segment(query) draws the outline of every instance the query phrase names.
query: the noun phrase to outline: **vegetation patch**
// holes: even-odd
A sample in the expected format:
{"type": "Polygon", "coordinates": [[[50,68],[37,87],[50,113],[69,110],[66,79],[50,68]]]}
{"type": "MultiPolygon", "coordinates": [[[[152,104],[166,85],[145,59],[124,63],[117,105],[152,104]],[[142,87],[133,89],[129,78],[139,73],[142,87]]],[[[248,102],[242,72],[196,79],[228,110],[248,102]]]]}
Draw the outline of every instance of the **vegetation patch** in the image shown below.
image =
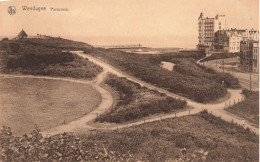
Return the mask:
{"type": "Polygon", "coordinates": [[[226,109],[224,110],[226,110],[241,117],[245,118],[245,119],[258,125],[259,125],[259,92],[250,91],[246,89],[245,88],[242,92],[242,94],[244,94],[246,98],[245,100],[237,104],[226,109]]]}
{"type": "Polygon", "coordinates": [[[202,113],[181,118],[177,118],[169,119],[158,122],[148,123],[138,126],[123,129],[116,131],[99,131],[88,134],[78,135],[74,135],[64,134],[53,137],[43,138],[37,129],[31,133],[22,137],[14,137],[11,132],[10,128],[3,128],[0,134],[1,159],[5,161],[247,161],[254,162],[259,160],[259,151],[258,136],[243,128],[235,124],[226,122],[203,111],[202,113]]]}
{"type": "Polygon", "coordinates": [[[71,41],[58,38],[51,38],[49,39],[35,39],[13,40],[0,42],[0,50],[6,51],[4,52],[1,61],[4,66],[1,70],[5,73],[17,73],[39,75],[60,76],[64,77],[85,78],[92,78],[102,71],[102,68],[89,61],[67,51],[64,51],[64,49],[68,50],[83,49],[88,50],[93,48],[85,43],[85,46],[81,43],[71,41]]]}
{"type": "Polygon", "coordinates": [[[186,101],[176,99],[169,97],[164,94],[160,93],[156,91],[150,90],[124,78],[120,78],[110,74],[106,82],[106,83],[119,93],[120,100],[116,106],[111,111],[101,115],[95,121],[105,122],[109,122],[120,123],[136,119],[139,119],[148,116],[152,114],[161,113],[167,113],[177,111],[186,107],[186,101]]]}
{"type": "Polygon", "coordinates": [[[220,59],[224,59],[228,58],[239,57],[240,54],[238,53],[213,53],[212,55],[201,60],[199,61],[201,62],[210,61],[220,59]]]}
{"type": "MultiPolygon", "coordinates": [[[[239,80],[228,74],[217,73],[213,70],[196,64],[196,62],[193,58],[189,58],[193,54],[183,54],[183,58],[179,58],[181,54],[153,55],[149,55],[131,54],[118,51],[104,50],[100,50],[89,54],[95,57],[97,57],[109,63],[123,71],[128,73],[142,80],[172,92],[200,102],[207,102],[212,101],[218,98],[225,96],[227,92],[226,88],[239,88],[239,80]],[[173,62],[175,65],[173,71],[169,71],[160,67],[161,61],[166,61],[173,62]],[[222,80],[224,82],[222,85],[222,80]]],[[[197,55],[194,56],[198,57],[197,55]]]]}

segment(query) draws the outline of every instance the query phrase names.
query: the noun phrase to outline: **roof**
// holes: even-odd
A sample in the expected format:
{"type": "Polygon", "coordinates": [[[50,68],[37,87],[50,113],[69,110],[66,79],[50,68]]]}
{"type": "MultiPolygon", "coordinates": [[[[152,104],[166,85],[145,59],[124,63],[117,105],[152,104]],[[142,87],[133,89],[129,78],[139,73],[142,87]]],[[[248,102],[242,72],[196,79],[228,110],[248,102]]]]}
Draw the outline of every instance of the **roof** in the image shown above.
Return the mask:
{"type": "Polygon", "coordinates": [[[27,36],[27,35],[23,29],[22,30],[18,35],[18,37],[22,37],[27,36]]]}

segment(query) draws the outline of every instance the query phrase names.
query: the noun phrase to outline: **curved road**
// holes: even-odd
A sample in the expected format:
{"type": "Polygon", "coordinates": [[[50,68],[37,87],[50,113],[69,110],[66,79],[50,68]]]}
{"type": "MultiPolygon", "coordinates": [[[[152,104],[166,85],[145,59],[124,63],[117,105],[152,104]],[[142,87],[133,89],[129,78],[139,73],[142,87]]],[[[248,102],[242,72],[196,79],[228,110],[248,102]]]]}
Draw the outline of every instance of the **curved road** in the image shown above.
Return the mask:
{"type": "MultiPolygon", "coordinates": [[[[231,97],[225,101],[215,104],[207,104],[199,103],[184,97],[175,94],[140,80],[123,72],[120,70],[92,56],[86,54],[81,51],[71,51],[74,53],[84,58],[86,58],[90,61],[102,67],[108,71],[109,72],[119,77],[126,77],[127,79],[137,83],[150,89],[156,90],[169,96],[180,99],[186,100],[188,105],[194,108],[193,110],[177,113],[177,116],[181,116],[185,115],[194,114],[198,113],[205,109],[209,112],[216,116],[220,117],[225,120],[229,122],[233,122],[243,126],[250,129],[257,134],[259,134],[259,128],[255,127],[255,126],[248,122],[244,122],[240,117],[232,115],[224,110],[226,108],[243,100],[245,98],[244,97],[241,93],[241,89],[237,90],[229,89],[227,90],[231,93],[231,97]]],[[[125,127],[133,125],[142,124],[145,122],[143,121],[139,122],[136,122],[131,124],[121,125],[118,128],[125,127]]],[[[157,121],[162,119],[159,117],[145,121],[148,122],[157,121]]],[[[162,118],[168,118],[175,117],[175,113],[170,115],[166,115],[162,118]]],[[[117,126],[113,128],[109,128],[112,129],[117,129],[117,126]]]]}

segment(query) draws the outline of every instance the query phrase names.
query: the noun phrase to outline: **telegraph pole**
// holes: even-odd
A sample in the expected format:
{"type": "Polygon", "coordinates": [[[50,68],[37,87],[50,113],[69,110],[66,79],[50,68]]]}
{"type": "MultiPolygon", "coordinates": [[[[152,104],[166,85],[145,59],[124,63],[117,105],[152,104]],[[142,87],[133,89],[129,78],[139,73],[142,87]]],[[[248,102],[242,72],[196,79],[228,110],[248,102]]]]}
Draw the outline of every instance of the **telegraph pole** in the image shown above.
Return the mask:
{"type": "Polygon", "coordinates": [[[250,92],[251,90],[251,68],[250,70],[250,92]]]}
{"type": "Polygon", "coordinates": [[[249,58],[249,66],[250,78],[250,92],[251,90],[251,70],[252,58],[249,58]]]}
{"type": "Polygon", "coordinates": [[[223,58],[222,64],[223,62],[223,74],[224,72],[224,53],[222,58],[223,58]]]}

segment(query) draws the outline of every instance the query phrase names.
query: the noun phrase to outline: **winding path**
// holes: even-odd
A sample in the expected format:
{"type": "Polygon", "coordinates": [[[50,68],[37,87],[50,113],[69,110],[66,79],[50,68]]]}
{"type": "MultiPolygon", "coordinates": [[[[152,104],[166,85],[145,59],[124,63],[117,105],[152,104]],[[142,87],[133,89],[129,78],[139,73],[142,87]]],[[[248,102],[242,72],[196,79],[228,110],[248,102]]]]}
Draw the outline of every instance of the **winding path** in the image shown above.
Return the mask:
{"type": "Polygon", "coordinates": [[[237,103],[243,100],[244,96],[241,94],[241,90],[228,89],[231,95],[231,97],[225,101],[215,104],[207,104],[199,103],[184,97],[175,94],[163,89],[142,81],[121,71],[110,65],[94,57],[85,54],[81,51],[74,51],[72,52],[84,58],[87,58],[94,63],[102,67],[104,71],[97,76],[97,78],[93,81],[84,80],[68,78],[58,77],[39,76],[31,75],[13,75],[6,74],[0,75],[0,77],[9,77],[30,78],[34,78],[47,79],[67,81],[72,82],[86,84],[91,84],[101,95],[102,99],[101,103],[98,108],[83,117],[69,123],[52,128],[41,133],[45,137],[51,136],[65,132],[76,132],[82,129],[107,129],[114,130],[141,124],[158,121],[164,119],[184,116],[189,115],[196,114],[206,109],[210,113],[223,119],[227,121],[236,123],[250,129],[257,134],[259,134],[259,128],[255,127],[255,126],[248,122],[244,122],[241,118],[229,113],[223,109],[227,107],[237,103]],[[186,100],[189,106],[193,107],[193,109],[173,114],[166,114],[162,116],[135,122],[127,124],[122,124],[115,126],[107,128],[100,128],[87,125],[88,122],[94,120],[98,115],[103,113],[112,106],[113,102],[113,98],[111,94],[106,90],[100,86],[109,71],[111,73],[120,77],[126,77],[127,79],[137,83],[150,89],[158,91],[167,95],[174,98],[186,100]]]}
{"type": "MultiPolygon", "coordinates": [[[[244,100],[244,96],[241,93],[242,89],[236,90],[232,89],[228,89],[228,92],[230,92],[231,96],[229,99],[220,103],[214,104],[207,104],[199,103],[184,97],[175,94],[168,91],[145,82],[138,79],[125,73],[118,69],[92,56],[85,54],[81,51],[74,51],[72,52],[84,58],[86,58],[90,61],[102,67],[108,71],[109,72],[119,77],[126,77],[127,79],[137,83],[148,88],[149,89],[156,90],[169,96],[172,97],[185,100],[187,101],[187,104],[193,108],[192,110],[188,111],[181,112],[176,114],[177,117],[191,114],[195,114],[200,112],[205,109],[209,112],[216,116],[220,117],[225,120],[229,122],[233,122],[243,126],[246,128],[248,128],[257,134],[259,134],[259,128],[255,127],[255,126],[248,122],[244,122],[240,117],[232,115],[231,114],[223,110],[226,108],[243,100],[244,100]]],[[[158,117],[144,121],[135,122],[130,124],[121,125],[114,127],[108,129],[118,129],[126,127],[133,125],[143,124],[145,122],[150,122],[157,121],[162,119],[175,117],[175,114],[168,114],[170,115],[165,115],[162,117],[158,117]]],[[[96,128],[91,127],[94,129],[96,128]]]]}

